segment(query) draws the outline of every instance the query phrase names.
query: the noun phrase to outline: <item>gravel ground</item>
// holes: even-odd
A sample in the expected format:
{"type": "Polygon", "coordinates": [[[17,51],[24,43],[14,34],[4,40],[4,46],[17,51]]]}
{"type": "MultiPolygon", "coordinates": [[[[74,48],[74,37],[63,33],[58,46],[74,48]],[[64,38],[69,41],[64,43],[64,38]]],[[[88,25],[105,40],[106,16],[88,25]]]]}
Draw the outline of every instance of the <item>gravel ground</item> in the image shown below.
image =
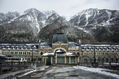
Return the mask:
{"type": "Polygon", "coordinates": [[[100,74],[87,71],[82,70],[80,69],[76,69],[70,66],[57,66],[53,67],[42,75],[39,79],[116,79],[118,78],[113,78],[113,77],[100,74]]]}
{"type": "MultiPolygon", "coordinates": [[[[36,69],[38,70],[34,72],[29,74],[22,77],[16,77],[15,79],[118,79],[110,76],[107,76],[103,74],[100,74],[84,70],[80,69],[77,69],[72,66],[57,66],[49,67],[43,66],[36,69]]],[[[7,78],[9,79],[13,79],[14,78],[7,78]]],[[[26,74],[25,72],[24,74],[26,74]]]]}

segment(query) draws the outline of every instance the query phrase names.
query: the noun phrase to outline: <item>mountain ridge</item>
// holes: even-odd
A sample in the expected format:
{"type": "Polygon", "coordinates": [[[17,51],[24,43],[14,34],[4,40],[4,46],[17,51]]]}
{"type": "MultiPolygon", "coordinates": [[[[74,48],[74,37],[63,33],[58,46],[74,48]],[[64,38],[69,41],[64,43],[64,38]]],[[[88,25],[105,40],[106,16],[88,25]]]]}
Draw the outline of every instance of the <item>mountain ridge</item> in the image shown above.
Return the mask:
{"type": "Polygon", "coordinates": [[[119,11],[117,10],[99,9],[94,9],[92,8],[84,10],[75,15],[68,21],[63,17],[58,14],[58,13],[54,11],[50,11],[42,12],[34,8],[32,8],[24,11],[24,13],[20,15],[18,12],[12,14],[12,11],[9,15],[9,13],[6,15],[2,13],[0,13],[0,33],[1,39],[0,37],[0,42],[5,42],[5,41],[9,42],[13,41],[14,42],[38,42],[39,40],[39,39],[44,41],[50,41],[52,37],[53,34],[59,32],[59,31],[65,33],[67,33],[66,34],[70,40],[68,41],[77,41],[80,39],[85,42],[92,42],[90,41],[97,42],[119,42],[118,40],[119,38],[115,38],[115,33],[118,37],[119,33],[118,34],[119,21],[119,11]],[[7,15],[12,16],[9,18],[3,18],[7,16],[7,15]],[[50,36],[49,40],[48,40],[47,35],[49,35],[50,36]],[[114,39],[113,39],[110,37],[114,37],[114,39]],[[103,38],[101,41],[100,38],[103,38]],[[85,37],[86,35],[87,37],[87,38],[85,37]],[[83,40],[88,40],[86,41],[83,40]],[[3,15],[5,16],[2,16],[3,15]]]}

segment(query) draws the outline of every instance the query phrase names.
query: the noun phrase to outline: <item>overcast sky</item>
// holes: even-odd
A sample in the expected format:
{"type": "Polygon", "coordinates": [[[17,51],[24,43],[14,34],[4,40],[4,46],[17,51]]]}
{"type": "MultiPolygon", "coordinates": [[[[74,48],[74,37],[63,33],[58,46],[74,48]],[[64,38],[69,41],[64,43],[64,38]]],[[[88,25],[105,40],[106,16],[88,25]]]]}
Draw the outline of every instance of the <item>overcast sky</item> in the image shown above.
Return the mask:
{"type": "Polygon", "coordinates": [[[115,9],[119,10],[119,0],[0,0],[0,12],[4,12],[5,13],[9,11],[15,11],[22,12],[26,10],[27,9],[31,8],[35,8],[41,11],[50,10],[54,10],[62,16],[64,16],[68,17],[73,15],[79,12],[80,10],[85,9],[92,8],[107,9],[115,9]]]}

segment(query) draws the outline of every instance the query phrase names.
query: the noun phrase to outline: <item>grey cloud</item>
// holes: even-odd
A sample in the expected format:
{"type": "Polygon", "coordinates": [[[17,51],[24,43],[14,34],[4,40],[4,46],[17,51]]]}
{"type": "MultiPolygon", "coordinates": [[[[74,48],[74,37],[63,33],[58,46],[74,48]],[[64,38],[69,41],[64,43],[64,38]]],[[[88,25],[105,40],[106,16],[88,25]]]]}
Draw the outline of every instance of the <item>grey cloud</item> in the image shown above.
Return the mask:
{"type": "Polygon", "coordinates": [[[42,11],[45,10],[54,10],[61,15],[64,16],[68,17],[73,15],[83,9],[94,8],[99,8],[103,9],[101,8],[108,9],[118,9],[119,11],[118,3],[119,5],[119,0],[0,0],[0,12],[16,11],[21,12],[22,12],[27,9],[31,8],[35,8],[42,11]]]}

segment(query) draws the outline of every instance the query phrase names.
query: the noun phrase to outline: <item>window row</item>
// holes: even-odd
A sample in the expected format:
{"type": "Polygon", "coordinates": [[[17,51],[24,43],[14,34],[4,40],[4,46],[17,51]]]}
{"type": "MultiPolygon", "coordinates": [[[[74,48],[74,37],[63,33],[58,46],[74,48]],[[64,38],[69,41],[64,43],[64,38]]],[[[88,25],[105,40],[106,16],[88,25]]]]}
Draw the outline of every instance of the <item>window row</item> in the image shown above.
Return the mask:
{"type": "Polygon", "coordinates": [[[33,53],[29,52],[3,52],[3,54],[8,55],[8,54],[21,55],[29,55],[33,53]]]}

